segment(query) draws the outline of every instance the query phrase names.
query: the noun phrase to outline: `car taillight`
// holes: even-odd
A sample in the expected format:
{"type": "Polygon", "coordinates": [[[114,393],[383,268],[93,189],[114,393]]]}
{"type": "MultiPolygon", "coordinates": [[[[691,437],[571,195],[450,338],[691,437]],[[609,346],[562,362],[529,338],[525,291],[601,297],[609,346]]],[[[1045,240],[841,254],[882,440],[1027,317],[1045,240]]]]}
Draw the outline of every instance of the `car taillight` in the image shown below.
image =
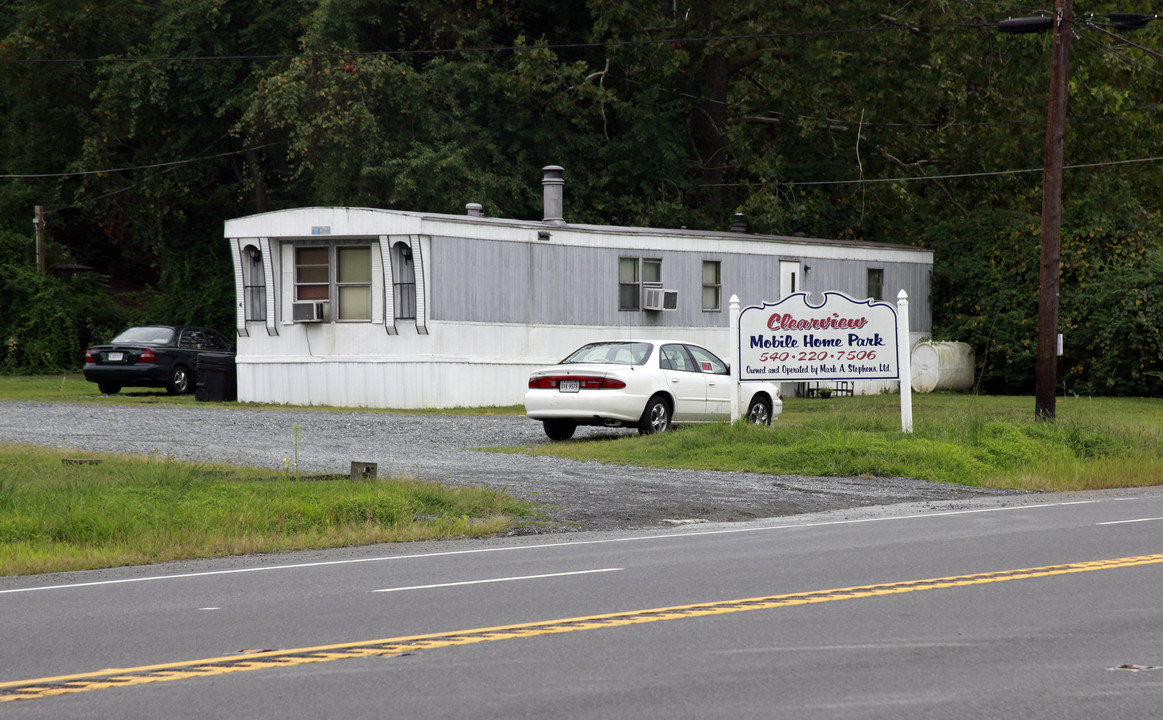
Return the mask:
{"type": "Polygon", "coordinates": [[[626,387],[626,382],[616,378],[583,376],[535,376],[530,378],[528,385],[529,389],[558,389],[560,380],[573,380],[578,381],[580,389],[620,389],[626,387]]]}
{"type": "Polygon", "coordinates": [[[84,359],[86,363],[93,363],[94,361],[91,351],[87,349],[85,355],[85,359],[84,359]]]}
{"type": "Polygon", "coordinates": [[[149,363],[156,362],[156,354],[152,349],[146,348],[142,350],[142,351],[137,361],[139,363],[149,363]]]}
{"type": "Polygon", "coordinates": [[[626,387],[626,383],[620,379],[610,378],[583,378],[581,384],[582,389],[620,389],[626,387]]]}

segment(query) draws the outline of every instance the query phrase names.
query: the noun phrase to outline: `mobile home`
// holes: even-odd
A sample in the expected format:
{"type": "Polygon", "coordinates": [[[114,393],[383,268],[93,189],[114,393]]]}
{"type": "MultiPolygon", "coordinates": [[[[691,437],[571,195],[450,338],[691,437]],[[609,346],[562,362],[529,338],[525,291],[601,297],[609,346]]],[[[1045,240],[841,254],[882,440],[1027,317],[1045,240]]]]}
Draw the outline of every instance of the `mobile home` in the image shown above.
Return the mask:
{"type": "MultiPolygon", "coordinates": [[[[484,217],[474,202],[460,215],[348,207],[312,207],[265,213],[226,221],[225,235],[233,256],[236,290],[238,398],[246,402],[364,407],[435,408],[521,404],[530,370],[555,362],[579,346],[594,339],[669,337],[691,340],[728,358],[728,298],[737,294],[744,307],[778,300],[793,292],[839,291],[853,297],[893,301],[901,288],[908,292],[910,324],[915,340],[931,332],[929,297],[932,251],[912,246],[749,234],[741,217],[724,232],[569,224],[564,218],[563,168],[543,168],[544,218],[533,221],[484,217]]],[[[868,382],[856,392],[875,392],[895,388],[868,382]]]]}

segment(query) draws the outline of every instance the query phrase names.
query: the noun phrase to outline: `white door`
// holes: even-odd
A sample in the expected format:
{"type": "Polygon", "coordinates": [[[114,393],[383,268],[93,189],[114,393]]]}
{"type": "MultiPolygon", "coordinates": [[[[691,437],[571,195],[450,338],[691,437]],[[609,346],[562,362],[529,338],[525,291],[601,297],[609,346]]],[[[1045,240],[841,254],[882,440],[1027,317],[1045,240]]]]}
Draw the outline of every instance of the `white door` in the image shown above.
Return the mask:
{"type": "Polygon", "coordinates": [[[797,261],[784,261],[780,260],[780,280],[779,291],[781,300],[794,293],[804,291],[801,280],[801,263],[797,261]]]}
{"type": "Polygon", "coordinates": [[[660,366],[675,401],[675,406],[672,419],[676,422],[701,420],[705,418],[707,401],[707,390],[706,375],[699,371],[688,352],[679,344],[662,345],[660,366]]]}
{"type": "Polygon", "coordinates": [[[730,393],[733,385],[727,364],[719,358],[705,349],[694,345],[685,346],[693,357],[698,368],[704,376],[706,383],[706,420],[729,420],[731,411],[730,404],[730,393]]]}

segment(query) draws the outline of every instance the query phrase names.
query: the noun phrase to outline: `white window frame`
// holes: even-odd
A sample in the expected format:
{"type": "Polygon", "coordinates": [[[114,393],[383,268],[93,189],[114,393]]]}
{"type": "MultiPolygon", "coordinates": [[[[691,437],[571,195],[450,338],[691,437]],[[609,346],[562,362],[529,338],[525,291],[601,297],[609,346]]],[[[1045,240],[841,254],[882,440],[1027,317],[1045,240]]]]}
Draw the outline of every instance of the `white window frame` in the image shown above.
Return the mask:
{"type": "Polygon", "coordinates": [[[658,257],[650,257],[620,256],[618,268],[619,292],[619,311],[641,311],[643,305],[642,301],[643,289],[647,287],[663,287],[662,272],[662,259],[658,257]],[[646,279],[648,267],[657,269],[657,278],[649,280],[646,279]],[[623,268],[633,267],[633,278],[626,278],[623,274],[623,268]],[[632,296],[626,290],[632,287],[634,302],[632,308],[626,301],[632,296]],[[632,267],[627,261],[633,262],[632,267]]]}
{"type": "Polygon", "coordinates": [[[393,310],[395,320],[417,320],[417,291],[414,254],[411,246],[406,242],[398,240],[391,244],[390,251],[392,274],[393,310]]]}
{"type": "Polygon", "coordinates": [[[355,323],[371,323],[374,319],[374,311],[377,295],[374,282],[377,273],[371,244],[362,242],[349,243],[340,242],[325,244],[314,243],[291,246],[291,276],[292,288],[290,294],[292,303],[303,302],[322,302],[327,304],[327,320],[332,322],[355,323]],[[357,280],[340,280],[342,250],[366,250],[368,277],[357,280]],[[366,288],[367,306],[358,317],[343,317],[340,300],[341,290],[366,288]],[[301,252],[312,251],[326,251],[327,262],[301,262],[301,252]],[[320,269],[325,269],[326,282],[321,281],[317,276],[320,269]],[[303,270],[314,271],[313,276],[303,280],[303,270]],[[322,294],[317,288],[326,288],[326,296],[314,297],[322,294]]]}
{"type": "Polygon", "coordinates": [[[261,249],[257,245],[247,245],[242,248],[241,259],[241,265],[243,285],[243,293],[244,321],[265,322],[267,318],[266,287],[265,261],[261,249]]]}
{"type": "Polygon", "coordinates": [[[701,279],[702,288],[701,299],[702,311],[707,312],[721,312],[722,308],[721,298],[722,278],[721,260],[703,260],[701,267],[702,274],[701,279]],[[709,267],[713,267],[714,271],[713,282],[708,282],[707,271],[709,267]],[[708,292],[713,293],[713,303],[708,303],[708,292]]]}
{"type": "Polygon", "coordinates": [[[335,288],[333,317],[339,322],[371,322],[372,318],[373,297],[372,284],[374,273],[371,246],[364,244],[341,244],[333,246],[332,253],[335,261],[333,278],[335,288]],[[366,279],[352,280],[341,280],[343,269],[341,260],[345,251],[362,250],[366,255],[366,279]],[[362,288],[366,289],[366,307],[357,316],[344,317],[345,302],[343,297],[345,290],[357,290],[362,288]]]}

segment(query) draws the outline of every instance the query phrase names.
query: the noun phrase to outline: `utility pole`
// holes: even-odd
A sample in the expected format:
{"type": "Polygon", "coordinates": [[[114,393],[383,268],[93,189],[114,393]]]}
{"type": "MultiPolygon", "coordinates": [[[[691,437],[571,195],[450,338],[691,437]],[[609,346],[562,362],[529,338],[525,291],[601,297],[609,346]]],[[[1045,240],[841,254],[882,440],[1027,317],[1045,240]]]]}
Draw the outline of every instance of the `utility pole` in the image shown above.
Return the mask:
{"type": "MultiPolygon", "coordinates": [[[[1044,155],[1043,191],[1039,288],[1037,353],[1035,387],[1035,415],[1040,420],[1054,420],[1056,412],[1056,387],[1057,373],[1062,179],[1064,163],[1063,153],[1068,86],[1069,56],[1073,21],[1072,0],[1055,0],[1054,16],[1012,18],[998,22],[998,31],[1011,34],[1037,33],[1049,30],[1053,32],[1048,116],[1044,155]]],[[[1160,16],[1135,13],[1102,13],[1086,15],[1086,18],[1105,17],[1117,30],[1140,30],[1160,16]]],[[[1094,27],[1084,18],[1084,24],[1094,27]]]]}
{"type": "Polygon", "coordinates": [[[1053,32],[1048,114],[1045,140],[1041,226],[1041,244],[1039,272],[1037,351],[1035,374],[1035,416],[1042,420],[1054,420],[1056,412],[1060,243],[1061,233],[1061,200],[1064,159],[1063,154],[1068,86],[1069,54],[1073,20],[1072,0],[1056,0],[1053,17],[1033,17],[1004,20],[998,23],[998,30],[1012,34],[1034,33],[1049,30],[1053,32]]]}
{"type": "Polygon", "coordinates": [[[38,275],[44,275],[46,270],[45,249],[45,223],[44,210],[43,206],[35,206],[34,216],[35,242],[35,250],[38,275]]]}
{"type": "Polygon", "coordinates": [[[1042,420],[1054,420],[1056,415],[1056,391],[1057,369],[1062,186],[1065,124],[1068,90],[1069,55],[1072,32],[1072,0],[1056,0],[1053,19],[1053,44],[1049,94],[1049,103],[1044,158],[1040,268],[1039,277],[1037,353],[1035,387],[1035,416],[1042,420]]]}

